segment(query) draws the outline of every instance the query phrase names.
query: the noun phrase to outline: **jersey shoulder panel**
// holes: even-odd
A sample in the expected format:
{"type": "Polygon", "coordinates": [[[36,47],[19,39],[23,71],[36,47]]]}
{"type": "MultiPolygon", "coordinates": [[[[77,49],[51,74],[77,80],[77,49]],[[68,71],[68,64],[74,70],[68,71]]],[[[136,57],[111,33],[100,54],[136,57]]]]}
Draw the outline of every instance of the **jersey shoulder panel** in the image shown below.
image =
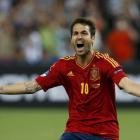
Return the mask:
{"type": "Polygon", "coordinates": [[[118,67],[121,65],[111,57],[110,57],[108,53],[106,53],[96,52],[95,55],[98,59],[102,59],[105,63],[110,65],[114,68],[118,67]]]}
{"type": "Polygon", "coordinates": [[[67,64],[66,62],[68,62],[75,59],[75,56],[65,56],[60,58],[51,66],[57,65],[61,66],[67,64]]]}
{"type": "Polygon", "coordinates": [[[72,63],[73,65],[73,61],[75,58],[75,56],[66,56],[61,58],[51,66],[57,68],[58,70],[59,71],[63,73],[69,68],[72,63]]]}
{"type": "Polygon", "coordinates": [[[75,56],[66,56],[59,59],[61,60],[68,61],[76,59],[75,58],[75,56]]]}

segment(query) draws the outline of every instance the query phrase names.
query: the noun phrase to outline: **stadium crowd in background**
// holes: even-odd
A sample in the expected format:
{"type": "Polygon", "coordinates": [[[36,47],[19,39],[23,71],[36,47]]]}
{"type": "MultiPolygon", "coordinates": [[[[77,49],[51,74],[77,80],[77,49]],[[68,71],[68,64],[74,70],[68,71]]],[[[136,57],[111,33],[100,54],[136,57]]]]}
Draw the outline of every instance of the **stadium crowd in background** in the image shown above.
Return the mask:
{"type": "Polygon", "coordinates": [[[118,60],[122,65],[135,63],[140,60],[140,54],[138,53],[140,49],[139,45],[140,45],[140,0],[75,0],[50,0],[1,0],[0,3],[0,65],[22,65],[26,64],[33,65],[38,65],[51,64],[59,58],[65,55],[68,55],[72,53],[70,47],[68,46],[69,42],[69,37],[70,35],[68,29],[70,22],[74,19],[80,16],[82,17],[87,16],[93,18],[96,22],[96,26],[97,30],[96,35],[96,40],[94,48],[101,51],[106,51],[110,52],[112,56],[118,60]]]}

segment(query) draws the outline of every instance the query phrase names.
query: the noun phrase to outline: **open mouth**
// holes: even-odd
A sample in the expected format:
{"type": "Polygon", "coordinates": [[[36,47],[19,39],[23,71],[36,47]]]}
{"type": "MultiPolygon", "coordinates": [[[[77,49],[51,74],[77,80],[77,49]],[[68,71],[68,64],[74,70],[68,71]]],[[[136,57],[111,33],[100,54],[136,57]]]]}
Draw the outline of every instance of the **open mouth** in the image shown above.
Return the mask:
{"type": "Polygon", "coordinates": [[[81,48],[84,47],[84,44],[77,44],[77,48],[81,48]]]}

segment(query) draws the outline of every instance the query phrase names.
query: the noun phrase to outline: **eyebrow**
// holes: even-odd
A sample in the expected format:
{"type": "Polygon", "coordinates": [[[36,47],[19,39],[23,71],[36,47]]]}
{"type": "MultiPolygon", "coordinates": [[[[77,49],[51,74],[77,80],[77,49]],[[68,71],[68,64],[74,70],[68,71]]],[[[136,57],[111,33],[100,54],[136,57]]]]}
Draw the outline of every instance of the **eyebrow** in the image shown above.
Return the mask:
{"type": "Polygon", "coordinates": [[[87,30],[84,30],[80,32],[87,32],[85,33],[89,32],[87,30]]]}
{"type": "MultiPolygon", "coordinates": [[[[88,33],[88,31],[87,30],[84,30],[80,31],[80,33],[88,33]]],[[[78,33],[78,31],[73,31],[73,33],[78,33]]]]}

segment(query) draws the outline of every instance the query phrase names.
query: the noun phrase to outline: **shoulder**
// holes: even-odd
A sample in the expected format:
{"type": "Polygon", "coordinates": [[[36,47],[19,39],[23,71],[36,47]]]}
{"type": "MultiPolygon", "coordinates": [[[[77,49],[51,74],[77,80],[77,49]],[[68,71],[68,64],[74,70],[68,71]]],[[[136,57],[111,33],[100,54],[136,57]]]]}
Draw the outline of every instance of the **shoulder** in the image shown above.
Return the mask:
{"type": "Polygon", "coordinates": [[[70,61],[75,59],[75,56],[66,56],[59,59],[62,61],[70,61]]]}
{"type": "Polygon", "coordinates": [[[65,64],[73,62],[73,61],[75,58],[75,56],[63,56],[65,57],[61,57],[58,61],[59,64],[65,64]]]}
{"type": "Polygon", "coordinates": [[[95,57],[101,61],[101,63],[105,64],[103,65],[108,65],[114,67],[115,68],[120,66],[120,64],[115,60],[111,57],[110,57],[108,53],[95,52],[95,57]]]}
{"type": "Polygon", "coordinates": [[[59,67],[59,70],[62,66],[63,70],[66,65],[67,67],[67,65],[72,63],[75,58],[75,56],[65,56],[63,57],[58,59],[51,67],[55,67],[53,66],[58,67],[59,67]]]}

